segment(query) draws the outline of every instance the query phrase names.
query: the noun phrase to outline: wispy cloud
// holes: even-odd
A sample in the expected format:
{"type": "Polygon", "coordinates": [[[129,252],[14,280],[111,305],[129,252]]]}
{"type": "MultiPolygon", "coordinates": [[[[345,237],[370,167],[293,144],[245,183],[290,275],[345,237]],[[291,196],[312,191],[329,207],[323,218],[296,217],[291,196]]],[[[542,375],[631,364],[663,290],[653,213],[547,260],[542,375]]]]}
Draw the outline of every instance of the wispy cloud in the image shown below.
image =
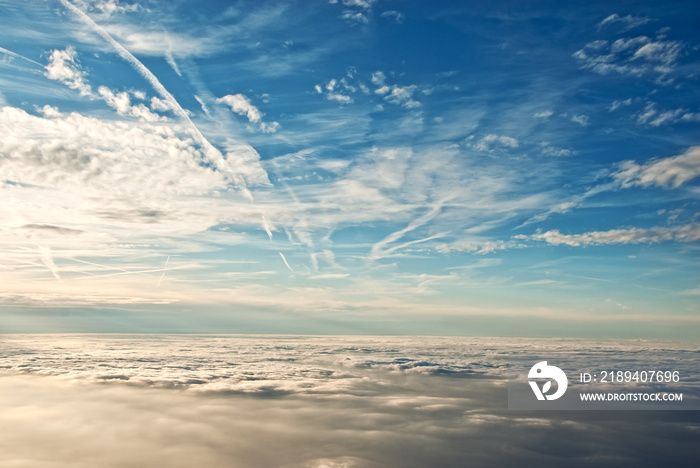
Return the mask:
{"type": "Polygon", "coordinates": [[[668,188],[677,188],[700,175],[700,146],[695,146],[688,149],[682,154],[673,157],[657,159],[641,164],[634,161],[626,161],[620,164],[620,169],[611,175],[620,183],[623,188],[638,186],[646,187],[653,186],[668,188]]]}
{"type": "Polygon", "coordinates": [[[583,68],[604,75],[615,73],[626,75],[653,77],[655,81],[664,84],[670,84],[673,80],[678,61],[684,48],[682,42],[660,38],[654,39],[644,35],[626,38],[621,38],[611,42],[604,40],[596,40],[589,43],[573,54],[583,68]]]}
{"type": "Polygon", "coordinates": [[[675,227],[617,229],[606,231],[596,231],[580,234],[563,234],[556,230],[549,231],[531,236],[531,240],[542,241],[554,245],[565,245],[577,247],[581,246],[596,245],[655,243],[670,241],[683,242],[694,242],[700,239],[700,223],[675,227]]]}
{"type": "Polygon", "coordinates": [[[610,15],[604,19],[596,26],[600,29],[606,26],[610,26],[618,24],[622,26],[622,31],[627,31],[634,28],[648,23],[653,20],[647,17],[636,16],[630,15],[622,16],[616,13],[610,15]]]}
{"type": "Polygon", "coordinates": [[[658,110],[656,103],[650,102],[637,114],[637,123],[656,127],[678,123],[700,122],[700,112],[693,112],[686,108],[679,108],[671,110],[658,110]]]}
{"type": "Polygon", "coordinates": [[[383,18],[385,18],[397,24],[402,24],[405,20],[405,15],[399,11],[393,10],[383,12],[380,16],[383,18]]]}

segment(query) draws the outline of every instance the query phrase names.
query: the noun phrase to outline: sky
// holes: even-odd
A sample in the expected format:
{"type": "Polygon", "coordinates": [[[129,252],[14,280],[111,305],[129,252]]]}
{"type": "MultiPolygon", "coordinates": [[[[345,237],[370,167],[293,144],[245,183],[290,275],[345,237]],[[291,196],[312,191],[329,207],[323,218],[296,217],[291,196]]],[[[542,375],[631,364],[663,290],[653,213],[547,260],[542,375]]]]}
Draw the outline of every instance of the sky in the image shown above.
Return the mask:
{"type": "Polygon", "coordinates": [[[0,2],[0,332],[163,332],[504,335],[698,339],[700,155],[700,9],[695,2],[435,2],[390,0],[142,2],[64,0],[0,2]]]}

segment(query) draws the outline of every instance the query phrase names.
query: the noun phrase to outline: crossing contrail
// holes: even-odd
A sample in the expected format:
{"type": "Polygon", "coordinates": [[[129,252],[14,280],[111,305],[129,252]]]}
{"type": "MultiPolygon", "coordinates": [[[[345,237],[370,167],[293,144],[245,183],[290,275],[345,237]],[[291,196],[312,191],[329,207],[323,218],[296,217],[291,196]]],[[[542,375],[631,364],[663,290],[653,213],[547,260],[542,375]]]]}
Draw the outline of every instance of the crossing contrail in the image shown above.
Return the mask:
{"type": "Polygon", "coordinates": [[[239,175],[232,171],[220,151],[211,144],[201,132],[178,102],[151,71],[103,28],[96,23],[87,14],[67,0],[60,0],[62,4],[79,18],[91,29],[109,43],[121,57],[131,65],[150,83],[157,93],[171,105],[176,115],[187,122],[194,137],[202,146],[208,161],[214,165],[220,172],[229,177],[249,200],[253,201],[252,195],[239,175]]]}

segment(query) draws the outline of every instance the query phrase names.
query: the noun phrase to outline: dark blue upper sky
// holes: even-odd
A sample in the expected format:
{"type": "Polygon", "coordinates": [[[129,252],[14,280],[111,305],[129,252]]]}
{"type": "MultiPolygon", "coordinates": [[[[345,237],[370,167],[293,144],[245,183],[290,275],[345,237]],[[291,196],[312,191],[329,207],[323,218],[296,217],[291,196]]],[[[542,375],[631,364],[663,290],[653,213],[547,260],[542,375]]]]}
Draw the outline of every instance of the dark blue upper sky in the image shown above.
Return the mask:
{"type": "Polygon", "coordinates": [[[7,330],[99,330],[514,334],[694,337],[697,328],[700,144],[700,9],[695,2],[437,2],[388,0],[145,2],[55,0],[46,2],[0,2],[0,188],[4,202],[0,210],[0,299],[7,330]]]}

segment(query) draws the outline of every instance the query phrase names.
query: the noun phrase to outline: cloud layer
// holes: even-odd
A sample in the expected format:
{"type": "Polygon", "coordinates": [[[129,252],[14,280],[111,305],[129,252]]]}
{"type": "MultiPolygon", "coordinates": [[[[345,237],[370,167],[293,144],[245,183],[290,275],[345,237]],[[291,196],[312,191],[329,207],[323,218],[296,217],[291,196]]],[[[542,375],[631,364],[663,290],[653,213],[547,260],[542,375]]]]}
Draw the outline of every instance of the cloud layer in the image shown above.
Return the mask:
{"type": "MultiPolygon", "coordinates": [[[[571,353],[572,341],[512,341],[458,338],[186,336],[59,336],[12,336],[3,348],[3,361],[8,363],[1,374],[0,431],[3,443],[0,462],[11,466],[88,466],[97,462],[104,467],[169,465],[321,467],[465,466],[502,466],[516,460],[520,464],[565,463],[569,466],[657,466],[662,462],[679,466],[691,466],[699,460],[693,444],[699,423],[690,413],[645,411],[609,412],[603,417],[597,412],[508,412],[505,379],[507,353],[571,353]]],[[[684,358],[697,351],[660,344],[581,342],[575,344],[589,350],[578,357],[584,367],[622,355],[632,358],[627,365],[677,363],[692,389],[695,360],[684,358]]]]}

